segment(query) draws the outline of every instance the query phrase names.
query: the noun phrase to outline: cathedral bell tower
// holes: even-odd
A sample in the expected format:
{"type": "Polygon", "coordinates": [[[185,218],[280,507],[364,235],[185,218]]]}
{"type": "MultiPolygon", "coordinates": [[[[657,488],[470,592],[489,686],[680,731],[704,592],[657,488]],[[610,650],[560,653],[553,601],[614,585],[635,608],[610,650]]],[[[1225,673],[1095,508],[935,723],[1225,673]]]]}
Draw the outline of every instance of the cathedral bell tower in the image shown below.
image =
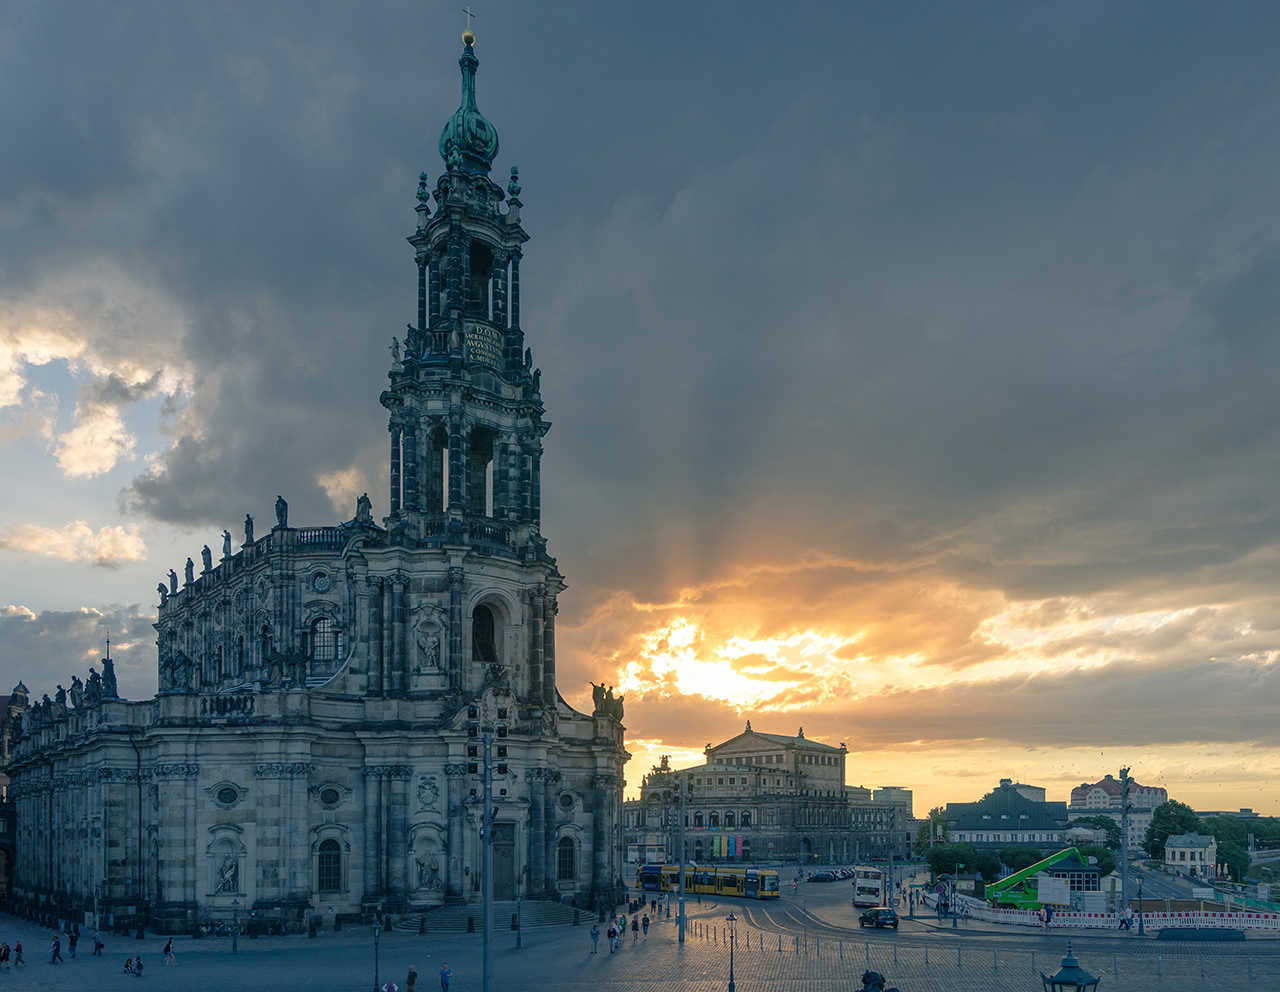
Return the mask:
{"type": "Polygon", "coordinates": [[[460,104],[441,130],[438,147],[445,168],[430,192],[426,172],[418,178],[415,231],[409,238],[417,267],[417,320],[406,328],[403,342],[393,339],[389,387],[380,398],[389,415],[390,450],[388,535],[392,546],[449,551],[453,597],[449,656],[455,673],[469,660],[509,662],[495,644],[492,657],[478,626],[468,650],[458,633],[468,616],[466,597],[476,585],[497,577],[522,587],[533,642],[525,674],[535,696],[548,713],[555,710],[554,639],[555,596],[564,586],[540,532],[542,438],[551,426],[543,418],[539,373],[524,342],[520,310],[520,260],[528,236],[521,225],[518,170],[512,166],[506,191],[488,175],[499,146],[496,130],[477,107],[475,35],[468,30],[463,37],[460,104]]]}

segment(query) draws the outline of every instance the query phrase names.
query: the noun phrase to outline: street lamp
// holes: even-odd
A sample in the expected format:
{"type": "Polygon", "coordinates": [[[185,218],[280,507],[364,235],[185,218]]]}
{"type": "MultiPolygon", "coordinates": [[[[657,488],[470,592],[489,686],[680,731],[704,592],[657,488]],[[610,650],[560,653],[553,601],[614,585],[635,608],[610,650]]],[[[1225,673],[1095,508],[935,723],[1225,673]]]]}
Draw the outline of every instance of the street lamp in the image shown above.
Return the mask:
{"type": "Polygon", "coordinates": [[[381,928],[380,919],[375,919],[372,930],[374,945],[374,975],[373,992],[378,992],[379,988],[379,949],[381,928]]]}
{"type": "Polygon", "coordinates": [[[240,904],[238,898],[234,898],[232,903],[233,909],[232,948],[232,954],[238,954],[238,910],[240,904]]]}
{"type": "Polygon", "coordinates": [[[527,871],[527,864],[522,870],[516,881],[516,949],[522,949],[522,922],[521,913],[522,891],[523,887],[522,882],[527,871]]]}
{"type": "Polygon", "coordinates": [[[1143,905],[1143,879],[1140,874],[1137,879],[1138,887],[1138,900],[1139,904],[1138,915],[1138,930],[1139,936],[1144,936],[1144,925],[1143,918],[1144,914],[1143,905]]]}
{"type": "Polygon", "coordinates": [[[951,905],[952,917],[952,929],[958,929],[958,875],[960,870],[964,867],[964,863],[957,863],[952,881],[951,905]]]}
{"type": "Polygon", "coordinates": [[[1066,956],[1062,959],[1060,970],[1052,977],[1041,974],[1044,992],[1096,992],[1100,979],[1093,976],[1081,967],[1078,961],[1073,955],[1070,941],[1069,940],[1066,956]]]}
{"type": "Polygon", "coordinates": [[[728,992],[735,992],[734,963],[734,959],[735,929],[737,918],[731,911],[727,916],[730,956],[730,970],[728,992]]]}

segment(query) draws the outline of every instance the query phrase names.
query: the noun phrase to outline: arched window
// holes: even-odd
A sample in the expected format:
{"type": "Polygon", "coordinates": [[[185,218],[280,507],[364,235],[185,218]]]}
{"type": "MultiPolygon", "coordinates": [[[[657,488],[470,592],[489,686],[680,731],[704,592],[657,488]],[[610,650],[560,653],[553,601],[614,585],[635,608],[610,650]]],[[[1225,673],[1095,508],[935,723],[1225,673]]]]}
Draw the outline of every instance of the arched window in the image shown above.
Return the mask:
{"type": "Polygon", "coordinates": [[[709,818],[709,826],[712,828],[718,828],[720,824],[719,812],[711,812],[709,818]]]}
{"type": "Polygon", "coordinates": [[[700,829],[704,827],[704,820],[702,812],[694,813],[694,827],[700,829]]]}
{"type": "Polygon", "coordinates": [[[478,605],[473,612],[473,628],[472,632],[473,648],[473,660],[489,664],[498,663],[498,658],[495,637],[495,619],[492,609],[485,605],[478,605]]]}
{"type": "Polygon", "coordinates": [[[557,848],[557,878],[561,881],[573,881],[576,877],[576,856],[574,841],[569,837],[562,837],[558,843],[557,848]]]}
{"type": "Polygon", "coordinates": [[[312,658],[317,661],[332,661],[338,658],[341,645],[341,637],[332,619],[325,617],[320,617],[312,622],[310,635],[312,658]]]}
{"type": "Polygon", "coordinates": [[[741,818],[741,826],[748,829],[751,825],[751,813],[748,811],[743,811],[741,818]]]}
{"type": "Polygon", "coordinates": [[[731,811],[725,813],[724,818],[724,826],[727,828],[735,828],[735,814],[731,811]]]}
{"type": "Polygon", "coordinates": [[[342,890],[341,847],[337,840],[330,838],[321,842],[318,851],[318,890],[322,892],[337,892],[342,890]]]}

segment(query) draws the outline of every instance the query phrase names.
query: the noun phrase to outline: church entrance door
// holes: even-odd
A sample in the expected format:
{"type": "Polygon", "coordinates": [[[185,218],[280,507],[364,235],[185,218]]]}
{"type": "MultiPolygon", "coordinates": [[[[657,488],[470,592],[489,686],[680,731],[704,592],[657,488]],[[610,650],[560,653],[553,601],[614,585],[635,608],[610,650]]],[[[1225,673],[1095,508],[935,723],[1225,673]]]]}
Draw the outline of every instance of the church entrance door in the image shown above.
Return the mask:
{"type": "Polygon", "coordinates": [[[496,823],[493,827],[493,843],[492,860],[494,875],[494,883],[493,887],[495,900],[511,900],[515,898],[515,823],[496,823]]]}

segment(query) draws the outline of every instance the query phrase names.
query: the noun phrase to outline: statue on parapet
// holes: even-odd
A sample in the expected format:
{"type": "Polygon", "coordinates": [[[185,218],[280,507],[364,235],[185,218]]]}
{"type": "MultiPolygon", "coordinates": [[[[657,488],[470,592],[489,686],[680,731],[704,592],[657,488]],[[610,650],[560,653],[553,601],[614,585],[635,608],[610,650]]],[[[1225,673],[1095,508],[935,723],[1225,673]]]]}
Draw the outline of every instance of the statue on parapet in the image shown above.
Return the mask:
{"type": "Polygon", "coordinates": [[[244,523],[245,545],[251,545],[254,541],[254,520],[251,514],[246,513],[244,523]]]}
{"type": "Polygon", "coordinates": [[[605,715],[604,711],[605,693],[605,687],[603,683],[597,684],[592,681],[588,684],[592,685],[593,716],[601,716],[605,715]]]}
{"type": "Polygon", "coordinates": [[[167,601],[168,595],[168,589],[165,584],[162,582],[157,584],[157,589],[160,599],[160,605],[164,606],[167,601]]]}
{"type": "Polygon", "coordinates": [[[55,713],[58,715],[65,715],[67,708],[67,693],[64,687],[60,683],[56,685],[55,700],[55,713]]]}
{"type": "Polygon", "coordinates": [[[113,660],[105,657],[102,661],[102,678],[103,698],[110,699],[118,699],[118,685],[113,660]]]}
{"type": "Polygon", "coordinates": [[[372,504],[367,492],[365,492],[356,500],[356,511],[355,520],[359,523],[372,523],[372,504]]]}
{"type": "Polygon", "coordinates": [[[232,557],[232,538],[229,530],[224,530],[222,533],[223,540],[222,553],[224,559],[232,557]]]}
{"type": "Polygon", "coordinates": [[[86,700],[89,706],[98,704],[102,698],[102,681],[100,675],[96,669],[91,668],[86,689],[86,700]]]}
{"type": "Polygon", "coordinates": [[[209,572],[212,568],[212,553],[210,548],[207,544],[203,546],[201,553],[202,559],[202,572],[209,572]]]}
{"type": "Polygon", "coordinates": [[[288,505],[286,500],[280,495],[278,495],[275,502],[275,512],[277,520],[277,526],[285,529],[288,525],[288,505]]]}
{"type": "Polygon", "coordinates": [[[185,583],[190,584],[194,582],[194,561],[189,557],[185,561],[184,571],[185,583]]]}
{"type": "Polygon", "coordinates": [[[169,587],[169,595],[176,595],[178,588],[178,578],[176,572],[171,569],[168,571],[169,587]]]}
{"type": "Polygon", "coordinates": [[[399,340],[393,336],[390,348],[393,363],[398,365],[401,361],[401,352],[399,340]]]}
{"type": "Polygon", "coordinates": [[[84,701],[84,685],[79,677],[73,675],[69,693],[72,703],[78,711],[82,708],[84,701]]]}

